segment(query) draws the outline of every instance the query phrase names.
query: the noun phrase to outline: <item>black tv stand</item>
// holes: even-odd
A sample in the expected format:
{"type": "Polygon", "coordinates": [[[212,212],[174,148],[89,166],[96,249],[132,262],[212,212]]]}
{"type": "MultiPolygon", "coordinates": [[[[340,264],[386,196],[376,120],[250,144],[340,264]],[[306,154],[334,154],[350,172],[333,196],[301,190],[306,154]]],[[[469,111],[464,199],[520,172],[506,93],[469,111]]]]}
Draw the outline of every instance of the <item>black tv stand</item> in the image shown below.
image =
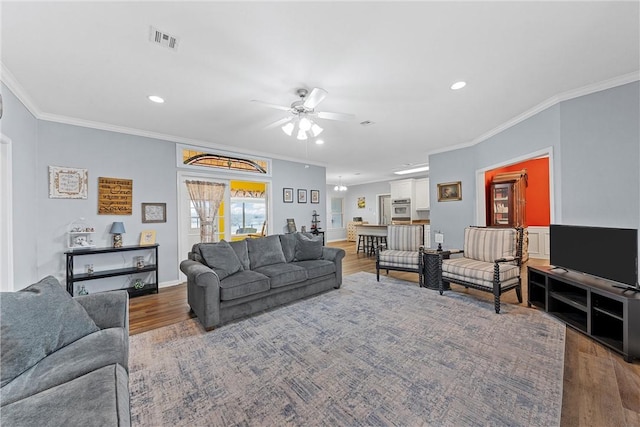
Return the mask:
{"type": "Polygon", "coordinates": [[[636,287],[619,285],[614,282],[573,271],[558,271],[550,266],[528,266],[528,305],[538,307],[564,322],[570,327],[588,336],[612,350],[621,354],[628,363],[636,359],[640,359],[640,293],[636,287]]]}
{"type": "Polygon", "coordinates": [[[616,288],[623,289],[625,291],[630,291],[636,293],[640,292],[640,288],[631,286],[629,285],[614,285],[612,286],[616,288]]]}

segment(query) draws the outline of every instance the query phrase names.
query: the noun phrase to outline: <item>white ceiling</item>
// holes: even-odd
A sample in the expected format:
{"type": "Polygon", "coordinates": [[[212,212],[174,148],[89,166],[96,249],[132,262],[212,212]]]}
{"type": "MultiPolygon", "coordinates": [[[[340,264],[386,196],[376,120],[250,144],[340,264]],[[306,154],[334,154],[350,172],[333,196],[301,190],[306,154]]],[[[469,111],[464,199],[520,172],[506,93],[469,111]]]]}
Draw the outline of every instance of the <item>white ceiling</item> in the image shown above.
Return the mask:
{"type": "Polygon", "coordinates": [[[345,185],[399,178],[391,173],[407,164],[426,164],[428,153],[475,141],[556,96],[611,79],[624,80],[639,73],[639,2],[142,2],[1,2],[3,79],[39,118],[131,130],[140,133],[239,151],[327,165],[327,183],[336,184],[340,175],[345,185]],[[317,109],[356,114],[353,122],[322,121],[324,146],[300,142],[277,129],[263,129],[287,113],[249,102],[253,99],[288,106],[295,98],[298,87],[322,87],[330,93],[317,109]],[[148,41],[150,25],[180,38],[175,53],[148,41]],[[152,93],[166,98],[166,104],[153,104],[145,98],[152,93]],[[468,87],[456,92],[448,88],[457,80],[466,80],[468,87]],[[365,119],[376,123],[370,127],[359,125],[365,119]]]}

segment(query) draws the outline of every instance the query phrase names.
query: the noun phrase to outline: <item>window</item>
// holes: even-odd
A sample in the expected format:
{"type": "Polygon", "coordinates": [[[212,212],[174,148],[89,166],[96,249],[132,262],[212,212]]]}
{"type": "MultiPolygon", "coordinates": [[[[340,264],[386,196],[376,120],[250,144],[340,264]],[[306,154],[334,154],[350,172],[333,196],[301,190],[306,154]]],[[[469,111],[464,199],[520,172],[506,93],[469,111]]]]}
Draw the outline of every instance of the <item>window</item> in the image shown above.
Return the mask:
{"type": "Polygon", "coordinates": [[[344,228],[343,221],[343,198],[337,198],[331,197],[331,228],[344,228]]]}
{"type": "Polygon", "coordinates": [[[231,230],[231,234],[242,234],[255,233],[261,230],[263,224],[266,219],[266,200],[263,198],[231,198],[230,208],[231,230]]]}

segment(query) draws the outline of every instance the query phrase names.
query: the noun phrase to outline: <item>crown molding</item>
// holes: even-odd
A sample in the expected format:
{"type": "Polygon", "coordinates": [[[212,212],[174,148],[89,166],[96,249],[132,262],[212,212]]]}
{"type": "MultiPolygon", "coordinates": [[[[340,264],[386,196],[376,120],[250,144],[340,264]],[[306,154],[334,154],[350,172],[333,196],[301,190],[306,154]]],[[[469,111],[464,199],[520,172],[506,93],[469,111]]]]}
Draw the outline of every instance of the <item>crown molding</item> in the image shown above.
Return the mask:
{"type": "Polygon", "coordinates": [[[17,80],[4,64],[0,60],[0,79],[20,101],[35,118],[40,118],[42,112],[28,95],[24,88],[19,84],[17,80]]]}
{"type": "Polygon", "coordinates": [[[565,92],[551,97],[539,104],[475,139],[470,141],[452,146],[434,150],[429,152],[429,155],[452,151],[476,145],[492,137],[541,112],[562,102],[583,96],[620,86],[640,80],[640,72],[634,72],[565,92]]]}

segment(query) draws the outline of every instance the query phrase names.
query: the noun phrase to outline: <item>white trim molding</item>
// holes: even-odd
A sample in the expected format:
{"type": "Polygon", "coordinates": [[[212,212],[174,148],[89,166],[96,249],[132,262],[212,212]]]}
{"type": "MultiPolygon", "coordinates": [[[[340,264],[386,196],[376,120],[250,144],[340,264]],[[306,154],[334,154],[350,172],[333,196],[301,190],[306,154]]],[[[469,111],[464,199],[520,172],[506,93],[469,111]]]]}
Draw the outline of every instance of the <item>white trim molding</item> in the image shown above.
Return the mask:
{"type": "Polygon", "coordinates": [[[0,291],[14,291],[13,254],[13,218],[12,211],[13,207],[12,176],[12,143],[11,139],[0,133],[0,291]]]}

